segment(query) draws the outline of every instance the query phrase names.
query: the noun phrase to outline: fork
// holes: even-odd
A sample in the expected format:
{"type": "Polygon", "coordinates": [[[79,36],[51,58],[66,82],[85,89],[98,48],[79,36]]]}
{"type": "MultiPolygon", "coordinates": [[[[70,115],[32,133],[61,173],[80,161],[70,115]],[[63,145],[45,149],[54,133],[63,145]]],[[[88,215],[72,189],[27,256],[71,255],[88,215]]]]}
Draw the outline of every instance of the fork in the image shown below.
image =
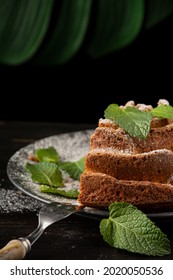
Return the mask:
{"type": "Polygon", "coordinates": [[[31,250],[31,247],[38,238],[39,238],[46,228],[57,221],[61,220],[80,210],[80,207],[72,205],[56,203],[52,202],[54,203],[46,204],[40,209],[38,217],[38,225],[36,229],[26,237],[21,237],[17,239],[14,239],[7,243],[0,251],[0,260],[12,260],[23,259],[27,253],[31,250]]]}

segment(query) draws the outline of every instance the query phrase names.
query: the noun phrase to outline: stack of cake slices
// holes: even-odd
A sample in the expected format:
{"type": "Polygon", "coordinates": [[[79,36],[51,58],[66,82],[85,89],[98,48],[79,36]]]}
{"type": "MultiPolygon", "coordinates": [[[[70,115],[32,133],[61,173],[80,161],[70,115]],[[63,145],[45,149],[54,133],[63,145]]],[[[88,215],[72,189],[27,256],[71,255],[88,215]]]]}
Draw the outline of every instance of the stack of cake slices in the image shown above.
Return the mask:
{"type": "MultiPolygon", "coordinates": [[[[128,202],[145,211],[159,211],[173,209],[173,121],[163,118],[152,118],[150,129],[147,139],[143,140],[131,136],[114,122],[108,119],[100,119],[98,125],[90,139],[90,150],[86,157],[85,166],[85,170],[80,179],[80,194],[78,199],[81,205],[106,209],[112,202],[128,202]]],[[[139,104],[135,105],[134,101],[129,101],[122,109],[128,106],[133,106],[145,111],[150,111],[152,107],[147,105],[139,104]]],[[[157,104],[170,104],[165,100],[160,100],[157,104]]]]}

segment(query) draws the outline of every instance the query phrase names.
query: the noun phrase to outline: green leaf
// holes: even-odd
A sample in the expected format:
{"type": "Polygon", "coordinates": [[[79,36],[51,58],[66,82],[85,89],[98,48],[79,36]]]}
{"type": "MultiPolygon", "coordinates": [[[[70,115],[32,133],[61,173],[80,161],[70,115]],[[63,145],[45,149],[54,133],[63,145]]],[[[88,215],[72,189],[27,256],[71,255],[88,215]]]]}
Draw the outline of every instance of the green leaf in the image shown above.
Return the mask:
{"type": "Polygon", "coordinates": [[[63,0],[61,4],[60,8],[54,28],[49,37],[49,40],[40,53],[35,59],[34,62],[38,64],[60,64],[64,63],[73,57],[77,52],[81,46],[85,37],[85,36],[89,22],[92,0],[63,0]]]}
{"type": "Polygon", "coordinates": [[[55,148],[53,147],[49,147],[47,148],[43,148],[35,150],[35,155],[40,162],[53,162],[57,163],[59,160],[59,156],[55,148]]]}
{"type": "Polygon", "coordinates": [[[173,107],[169,105],[160,105],[156,107],[151,110],[151,114],[152,113],[154,117],[158,117],[170,119],[173,119],[173,107]]]}
{"type": "Polygon", "coordinates": [[[173,11],[173,1],[171,0],[149,0],[148,2],[147,0],[146,11],[146,15],[145,26],[146,28],[150,28],[151,27],[168,17],[173,11]]]}
{"type": "Polygon", "coordinates": [[[140,210],[128,203],[121,202],[117,202],[111,204],[109,208],[110,214],[109,219],[103,219],[100,224],[100,231],[103,238],[108,244],[116,248],[124,249],[130,252],[138,253],[153,256],[162,256],[171,253],[170,247],[170,243],[166,235],[140,210]]]}
{"type": "Polygon", "coordinates": [[[60,168],[64,170],[69,174],[71,178],[78,180],[80,179],[81,172],[82,174],[84,171],[85,158],[84,157],[79,160],[75,162],[61,162],[59,166],[60,168]]]}
{"type": "Polygon", "coordinates": [[[133,107],[126,107],[125,109],[121,109],[117,104],[110,104],[107,108],[104,113],[105,118],[110,119],[115,122],[122,128],[127,132],[128,132],[130,136],[139,138],[140,139],[145,140],[150,130],[150,126],[152,118],[152,114],[151,113],[142,111],[133,107]]]}
{"type": "Polygon", "coordinates": [[[143,22],[144,16],[144,0],[109,0],[100,0],[96,2],[95,7],[95,17],[92,23],[92,28],[89,40],[87,51],[91,56],[95,57],[99,57],[108,53],[113,52],[127,45],[133,41],[137,36],[141,30],[143,22]]]}
{"type": "Polygon", "coordinates": [[[34,182],[42,183],[43,184],[56,187],[60,187],[63,186],[62,175],[57,164],[48,162],[39,162],[41,163],[33,164],[27,163],[26,166],[27,171],[31,174],[31,177],[34,182]]]}
{"type": "Polygon", "coordinates": [[[0,2],[0,62],[15,65],[23,63],[30,59],[36,52],[41,44],[47,31],[50,20],[52,10],[54,2],[54,0],[28,0],[26,1],[20,0],[16,1],[6,0],[0,2]]]}
{"type": "Polygon", "coordinates": [[[40,187],[40,191],[44,193],[49,193],[62,196],[72,198],[77,198],[79,194],[79,191],[75,189],[71,190],[67,190],[67,191],[52,187],[50,187],[46,185],[41,185],[40,187]]]}

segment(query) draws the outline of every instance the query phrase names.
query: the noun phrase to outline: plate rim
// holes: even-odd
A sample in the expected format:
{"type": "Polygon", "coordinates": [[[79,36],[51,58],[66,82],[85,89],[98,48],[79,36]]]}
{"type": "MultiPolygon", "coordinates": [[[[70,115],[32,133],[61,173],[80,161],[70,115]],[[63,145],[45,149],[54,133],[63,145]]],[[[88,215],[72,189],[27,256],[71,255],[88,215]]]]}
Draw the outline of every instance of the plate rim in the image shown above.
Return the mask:
{"type": "MultiPolygon", "coordinates": [[[[62,135],[70,135],[83,132],[87,133],[91,133],[95,130],[91,129],[84,129],[86,130],[81,130],[70,132],[61,133],[42,138],[36,140],[31,143],[24,146],[19,149],[14,153],[12,155],[9,159],[7,163],[6,169],[7,175],[10,181],[13,185],[14,186],[28,196],[29,196],[43,203],[50,204],[48,203],[54,202],[42,196],[30,191],[29,189],[26,189],[21,186],[11,177],[10,170],[13,158],[20,152],[26,150],[26,148],[32,147],[36,144],[42,141],[45,141],[52,138],[58,137],[62,135]]],[[[109,216],[109,212],[110,211],[91,207],[86,206],[88,207],[83,207],[81,211],[75,213],[80,215],[87,216],[90,218],[96,218],[107,217],[109,216]]],[[[159,220],[157,219],[161,219],[162,222],[165,218],[169,219],[173,218],[173,211],[167,211],[165,212],[145,213],[149,218],[159,220]]],[[[59,202],[55,202],[58,203],[68,204],[69,203],[59,202]]],[[[76,201],[75,198],[74,201],[76,201]]]]}

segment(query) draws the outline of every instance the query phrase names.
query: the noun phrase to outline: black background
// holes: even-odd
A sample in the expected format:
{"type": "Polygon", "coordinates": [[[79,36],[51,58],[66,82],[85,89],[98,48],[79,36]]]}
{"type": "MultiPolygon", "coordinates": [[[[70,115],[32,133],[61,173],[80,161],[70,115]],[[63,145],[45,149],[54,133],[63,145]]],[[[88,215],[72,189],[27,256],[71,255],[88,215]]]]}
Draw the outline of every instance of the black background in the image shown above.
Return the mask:
{"type": "Polygon", "coordinates": [[[173,16],[169,16],[168,18],[148,30],[142,30],[134,42],[119,51],[98,59],[91,59],[87,54],[83,45],[75,57],[63,65],[59,66],[36,66],[32,64],[32,60],[22,65],[13,67],[0,65],[0,81],[1,85],[0,102],[0,120],[39,121],[64,122],[83,123],[97,123],[98,119],[102,117],[105,109],[111,103],[123,104],[129,100],[134,100],[137,102],[156,105],[159,98],[167,98],[173,105],[173,75],[172,71],[173,65],[173,16]]]}

